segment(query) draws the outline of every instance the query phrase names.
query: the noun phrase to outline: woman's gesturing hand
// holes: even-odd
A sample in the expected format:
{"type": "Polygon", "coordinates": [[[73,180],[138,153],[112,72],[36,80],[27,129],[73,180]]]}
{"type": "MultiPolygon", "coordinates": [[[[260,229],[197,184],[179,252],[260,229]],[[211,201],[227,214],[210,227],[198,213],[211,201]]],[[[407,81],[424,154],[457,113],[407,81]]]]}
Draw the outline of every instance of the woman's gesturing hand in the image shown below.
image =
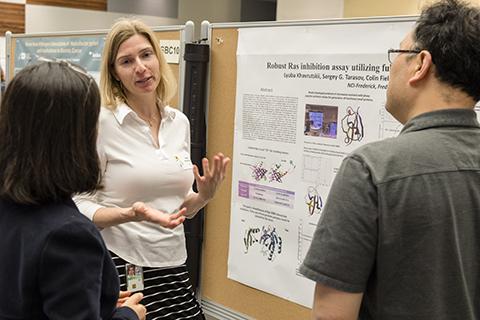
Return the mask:
{"type": "Polygon", "coordinates": [[[199,169],[195,164],[193,167],[193,171],[196,182],[199,197],[204,201],[208,201],[212,199],[218,187],[225,177],[227,167],[230,162],[230,158],[225,156],[221,153],[217,153],[213,158],[213,163],[210,167],[207,157],[202,159],[203,176],[200,176],[199,169]]]}
{"type": "Polygon", "coordinates": [[[158,224],[166,228],[172,229],[183,223],[185,219],[186,209],[184,208],[175,213],[166,213],[150,207],[146,205],[142,202],[135,202],[130,209],[128,213],[131,215],[132,221],[147,221],[158,224]]]}

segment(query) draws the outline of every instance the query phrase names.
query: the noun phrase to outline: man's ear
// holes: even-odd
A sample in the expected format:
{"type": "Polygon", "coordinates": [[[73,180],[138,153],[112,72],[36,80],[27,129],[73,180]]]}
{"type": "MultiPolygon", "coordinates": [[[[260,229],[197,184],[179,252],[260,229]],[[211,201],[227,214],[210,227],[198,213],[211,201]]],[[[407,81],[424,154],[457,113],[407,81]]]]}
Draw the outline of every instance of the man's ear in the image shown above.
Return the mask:
{"type": "Polygon", "coordinates": [[[414,86],[417,82],[426,78],[433,67],[432,57],[430,53],[426,50],[422,50],[419,54],[416,55],[412,62],[414,68],[413,72],[414,72],[413,76],[409,80],[409,84],[414,86]]]}

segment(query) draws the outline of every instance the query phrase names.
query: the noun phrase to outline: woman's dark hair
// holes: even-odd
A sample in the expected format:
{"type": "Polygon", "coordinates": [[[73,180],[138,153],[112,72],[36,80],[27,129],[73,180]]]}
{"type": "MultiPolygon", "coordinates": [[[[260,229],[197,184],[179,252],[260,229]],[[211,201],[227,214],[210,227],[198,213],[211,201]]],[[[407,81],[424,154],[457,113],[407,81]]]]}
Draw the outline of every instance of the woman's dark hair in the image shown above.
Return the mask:
{"type": "Polygon", "coordinates": [[[480,100],[480,9],[459,0],[441,0],[424,9],[417,22],[414,34],[415,46],[421,50],[429,50],[436,68],[436,75],[438,79],[454,87],[462,90],[476,100],[480,100]]]}
{"type": "Polygon", "coordinates": [[[0,110],[0,198],[23,204],[38,204],[58,201],[71,197],[74,193],[91,192],[97,189],[100,179],[99,161],[96,149],[97,125],[100,108],[100,95],[96,82],[79,67],[66,62],[43,62],[23,68],[8,85],[0,110]]]}

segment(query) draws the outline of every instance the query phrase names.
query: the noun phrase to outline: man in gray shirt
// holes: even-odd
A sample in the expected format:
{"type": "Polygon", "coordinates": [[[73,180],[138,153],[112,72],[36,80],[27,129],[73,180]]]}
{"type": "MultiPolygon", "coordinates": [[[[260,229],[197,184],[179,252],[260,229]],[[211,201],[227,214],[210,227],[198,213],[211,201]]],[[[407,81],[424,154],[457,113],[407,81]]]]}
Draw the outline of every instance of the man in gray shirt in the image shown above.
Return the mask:
{"type": "Polygon", "coordinates": [[[404,127],[398,137],[368,144],[360,148],[345,158],[333,184],[309,251],[299,271],[316,282],[313,311],[314,319],[454,319],[480,319],[480,236],[476,234],[480,229],[480,128],[474,108],[480,97],[480,9],[456,0],[441,0],[424,9],[413,30],[403,39],[398,48],[388,50],[391,65],[386,108],[404,127]]]}

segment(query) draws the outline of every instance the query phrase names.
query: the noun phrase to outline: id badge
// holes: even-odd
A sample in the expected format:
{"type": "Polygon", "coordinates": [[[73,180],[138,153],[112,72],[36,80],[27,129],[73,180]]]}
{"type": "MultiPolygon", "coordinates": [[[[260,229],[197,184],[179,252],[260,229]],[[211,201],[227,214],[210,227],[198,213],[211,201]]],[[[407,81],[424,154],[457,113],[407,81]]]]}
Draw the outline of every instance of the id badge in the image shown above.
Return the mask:
{"type": "Polygon", "coordinates": [[[128,262],[125,266],[126,270],[127,291],[133,292],[140,291],[144,289],[143,269],[141,266],[137,266],[133,264],[128,264],[128,262]]]}

